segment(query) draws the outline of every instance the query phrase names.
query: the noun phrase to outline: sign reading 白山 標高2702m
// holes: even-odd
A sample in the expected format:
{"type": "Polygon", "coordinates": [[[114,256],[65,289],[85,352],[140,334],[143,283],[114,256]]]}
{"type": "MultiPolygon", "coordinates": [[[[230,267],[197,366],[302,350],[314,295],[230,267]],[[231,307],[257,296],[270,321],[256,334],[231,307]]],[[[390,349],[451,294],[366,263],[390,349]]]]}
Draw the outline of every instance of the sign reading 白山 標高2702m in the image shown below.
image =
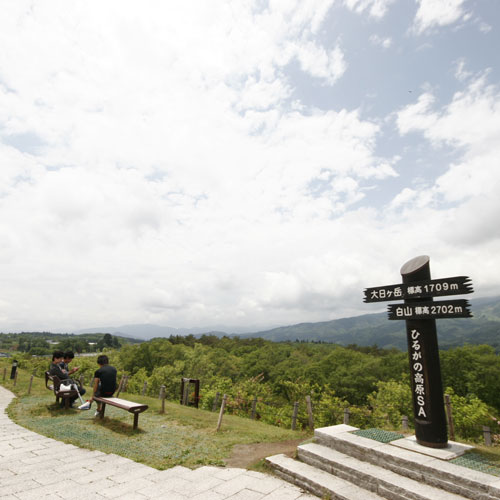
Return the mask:
{"type": "Polygon", "coordinates": [[[469,307],[470,307],[469,301],[461,299],[462,300],[455,300],[432,302],[417,302],[409,304],[392,304],[388,305],[388,320],[394,320],[419,319],[434,319],[457,318],[465,318],[472,317],[469,307]]]}

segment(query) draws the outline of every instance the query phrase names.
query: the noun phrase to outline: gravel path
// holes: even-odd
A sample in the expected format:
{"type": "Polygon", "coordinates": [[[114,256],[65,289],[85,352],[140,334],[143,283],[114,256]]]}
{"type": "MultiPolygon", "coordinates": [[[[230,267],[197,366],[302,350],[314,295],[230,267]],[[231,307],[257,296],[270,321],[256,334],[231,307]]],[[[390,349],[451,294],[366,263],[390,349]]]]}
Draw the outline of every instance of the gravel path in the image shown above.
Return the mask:
{"type": "Polygon", "coordinates": [[[83,449],[39,435],[12,422],[4,411],[15,395],[0,385],[0,499],[24,500],[33,499],[104,499],[119,498],[125,500],[131,499],[204,500],[317,500],[317,497],[305,493],[298,488],[272,476],[239,468],[222,468],[207,466],[192,470],[179,465],[163,472],[117,455],[83,449]]]}

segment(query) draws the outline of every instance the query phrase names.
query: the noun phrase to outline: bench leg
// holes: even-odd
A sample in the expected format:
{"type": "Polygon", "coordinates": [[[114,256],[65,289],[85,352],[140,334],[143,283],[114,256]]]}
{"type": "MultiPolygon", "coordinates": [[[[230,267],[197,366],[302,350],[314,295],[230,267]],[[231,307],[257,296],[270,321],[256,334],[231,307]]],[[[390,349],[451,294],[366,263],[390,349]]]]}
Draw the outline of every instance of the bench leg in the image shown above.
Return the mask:
{"type": "Polygon", "coordinates": [[[65,409],[69,409],[70,405],[70,399],[71,398],[67,397],[62,398],[64,399],[64,405],[65,409]]]}
{"type": "Polygon", "coordinates": [[[99,418],[102,419],[104,418],[105,409],[106,405],[103,403],[101,403],[101,410],[99,414],[99,418]]]}
{"type": "Polygon", "coordinates": [[[138,428],[138,423],[139,413],[134,413],[134,421],[133,428],[134,430],[138,428]]]}

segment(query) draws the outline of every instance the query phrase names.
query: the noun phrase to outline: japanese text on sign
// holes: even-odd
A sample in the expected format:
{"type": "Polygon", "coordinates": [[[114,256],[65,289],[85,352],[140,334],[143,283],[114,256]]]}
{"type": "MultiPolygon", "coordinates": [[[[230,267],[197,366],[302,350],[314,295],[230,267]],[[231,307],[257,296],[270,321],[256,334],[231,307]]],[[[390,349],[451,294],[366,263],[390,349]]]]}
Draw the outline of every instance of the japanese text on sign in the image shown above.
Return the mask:
{"type": "Polygon", "coordinates": [[[449,300],[451,301],[428,302],[424,302],[408,304],[392,304],[388,305],[389,320],[424,319],[451,318],[464,317],[471,317],[470,306],[467,300],[449,300]]]}
{"type": "Polygon", "coordinates": [[[426,396],[425,383],[425,373],[423,364],[420,340],[420,333],[414,328],[411,332],[411,338],[410,355],[411,361],[410,365],[412,370],[413,384],[413,389],[415,396],[415,400],[417,408],[417,417],[427,418],[425,396],[426,396]]]}
{"type": "Polygon", "coordinates": [[[404,284],[390,285],[364,289],[364,302],[375,302],[398,299],[405,299],[429,297],[466,294],[473,292],[472,284],[470,278],[465,276],[454,277],[418,282],[410,284],[404,284]]]}

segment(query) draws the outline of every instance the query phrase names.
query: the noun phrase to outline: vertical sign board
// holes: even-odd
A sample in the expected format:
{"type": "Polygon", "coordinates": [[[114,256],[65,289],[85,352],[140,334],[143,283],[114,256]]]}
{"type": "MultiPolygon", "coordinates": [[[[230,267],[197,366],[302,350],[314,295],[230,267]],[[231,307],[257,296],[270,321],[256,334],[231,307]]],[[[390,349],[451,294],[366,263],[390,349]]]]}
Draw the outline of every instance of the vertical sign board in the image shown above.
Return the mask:
{"type": "Polygon", "coordinates": [[[436,448],[443,448],[447,446],[447,434],[436,327],[435,318],[471,317],[468,300],[453,300],[434,302],[433,296],[466,294],[473,292],[469,277],[464,276],[434,280],[430,279],[429,256],[420,256],[408,261],[401,269],[403,284],[366,289],[364,302],[375,302],[396,299],[404,300],[404,304],[392,304],[388,306],[389,319],[406,320],[406,328],[412,389],[416,440],[420,445],[436,448]]]}

